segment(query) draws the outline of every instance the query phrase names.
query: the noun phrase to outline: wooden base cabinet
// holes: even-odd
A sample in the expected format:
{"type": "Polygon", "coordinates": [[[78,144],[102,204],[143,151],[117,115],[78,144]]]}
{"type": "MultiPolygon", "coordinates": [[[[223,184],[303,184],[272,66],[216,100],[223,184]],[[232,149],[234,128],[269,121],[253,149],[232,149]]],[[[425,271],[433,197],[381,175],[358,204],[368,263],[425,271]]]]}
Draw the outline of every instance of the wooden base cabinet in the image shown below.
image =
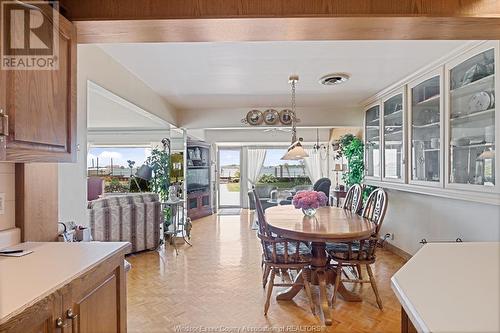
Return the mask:
{"type": "Polygon", "coordinates": [[[123,333],[127,332],[126,301],[126,285],[123,254],[116,255],[106,260],[93,269],[72,281],[63,287],[38,302],[4,324],[0,326],[0,333],[99,333],[123,333]]]}

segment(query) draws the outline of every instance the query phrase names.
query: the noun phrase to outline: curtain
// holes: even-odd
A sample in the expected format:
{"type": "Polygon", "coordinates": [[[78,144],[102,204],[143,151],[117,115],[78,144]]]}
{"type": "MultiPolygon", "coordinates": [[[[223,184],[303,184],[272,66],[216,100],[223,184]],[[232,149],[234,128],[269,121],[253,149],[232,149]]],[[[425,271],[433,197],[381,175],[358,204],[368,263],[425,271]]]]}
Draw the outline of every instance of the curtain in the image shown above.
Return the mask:
{"type": "Polygon", "coordinates": [[[313,184],[321,178],[326,177],[328,172],[327,167],[327,158],[323,159],[322,160],[320,152],[317,152],[312,149],[305,149],[309,156],[309,157],[304,158],[304,161],[306,172],[312,183],[313,184]]]}
{"type": "Polygon", "coordinates": [[[248,149],[247,168],[247,172],[248,180],[251,185],[255,185],[259,178],[260,173],[266,156],[266,149],[248,149]]]}

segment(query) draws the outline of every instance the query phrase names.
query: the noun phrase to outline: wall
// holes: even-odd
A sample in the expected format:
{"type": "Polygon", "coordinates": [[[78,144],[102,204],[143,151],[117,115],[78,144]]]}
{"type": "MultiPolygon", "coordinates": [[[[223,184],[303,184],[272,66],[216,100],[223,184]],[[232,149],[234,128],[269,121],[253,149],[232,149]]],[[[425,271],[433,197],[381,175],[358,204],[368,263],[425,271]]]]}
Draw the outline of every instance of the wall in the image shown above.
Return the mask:
{"type": "Polygon", "coordinates": [[[77,84],[78,89],[77,94],[77,142],[79,146],[76,164],[61,164],[59,168],[59,221],[75,221],[81,224],[87,224],[88,219],[87,214],[86,158],[87,152],[87,80],[91,81],[134,104],[172,124],[177,124],[177,113],[164,99],[159,96],[146,85],[98,47],[94,45],[78,45],[77,84]]]}
{"type": "Polygon", "coordinates": [[[464,241],[500,241],[500,206],[477,203],[400,191],[388,190],[388,211],[381,230],[382,236],[389,232],[394,233],[395,239],[389,242],[412,255],[422,246],[419,241],[424,238],[429,241],[436,240],[454,240],[459,237],[464,241]]]}
{"type": "MultiPolygon", "coordinates": [[[[246,108],[218,109],[198,109],[182,110],[179,114],[179,122],[181,127],[189,128],[217,128],[240,127],[246,127],[250,126],[240,122],[252,108],[251,106],[246,108]]],[[[350,107],[334,106],[330,108],[297,108],[297,114],[300,121],[299,126],[308,126],[317,127],[318,125],[332,127],[336,126],[341,127],[345,126],[350,127],[358,126],[363,123],[363,110],[358,107],[350,107]]],[[[276,109],[289,108],[289,106],[283,107],[275,107],[276,109]]]]}
{"type": "Polygon", "coordinates": [[[4,214],[0,214],[0,231],[10,229],[15,227],[15,164],[11,163],[0,163],[0,194],[2,193],[5,195],[4,200],[4,214]]]}
{"type": "MultiPolygon", "coordinates": [[[[209,130],[205,130],[205,141],[212,143],[223,144],[228,143],[239,143],[242,145],[250,145],[254,144],[259,145],[273,145],[278,144],[286,147],[290,144],[291,136],[291,132],[275,131],[265,131],[265,127],[260,128],[231,129],[209,130]]],[[[314,144],[316,141],[316,128],[298,128],[297,133],[298,137],[302,137],[305,144],[314,144]]],[[[328,144],[330,128],[321,128],[319,131],[319,138],[321,143],[328,144]]]]}

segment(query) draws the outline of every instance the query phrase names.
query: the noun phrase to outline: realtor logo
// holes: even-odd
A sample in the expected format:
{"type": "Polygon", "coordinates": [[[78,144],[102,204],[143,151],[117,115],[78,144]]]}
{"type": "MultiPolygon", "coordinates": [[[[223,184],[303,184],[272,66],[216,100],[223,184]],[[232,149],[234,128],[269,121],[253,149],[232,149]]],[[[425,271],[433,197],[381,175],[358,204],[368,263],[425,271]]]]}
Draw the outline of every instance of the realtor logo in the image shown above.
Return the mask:
{"type": "Polygon", "coordinates": [[[4,70],[53,70],[58,69],[59,33],[59,26],[58,1],[1,1],[1,64],[0,68],[4,70]]]}

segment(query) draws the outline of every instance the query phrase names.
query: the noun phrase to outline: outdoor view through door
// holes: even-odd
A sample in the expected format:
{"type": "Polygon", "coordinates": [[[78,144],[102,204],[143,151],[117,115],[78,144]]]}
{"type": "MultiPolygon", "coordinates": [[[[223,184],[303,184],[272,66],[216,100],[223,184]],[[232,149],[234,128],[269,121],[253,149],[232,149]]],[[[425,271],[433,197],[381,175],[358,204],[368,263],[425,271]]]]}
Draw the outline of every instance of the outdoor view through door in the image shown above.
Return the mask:
{"type": "Polygon", "coordinates": [[[219,207],[241,207],[240,184],[240,149],[221,149],[219,151],[219,207]]]}

